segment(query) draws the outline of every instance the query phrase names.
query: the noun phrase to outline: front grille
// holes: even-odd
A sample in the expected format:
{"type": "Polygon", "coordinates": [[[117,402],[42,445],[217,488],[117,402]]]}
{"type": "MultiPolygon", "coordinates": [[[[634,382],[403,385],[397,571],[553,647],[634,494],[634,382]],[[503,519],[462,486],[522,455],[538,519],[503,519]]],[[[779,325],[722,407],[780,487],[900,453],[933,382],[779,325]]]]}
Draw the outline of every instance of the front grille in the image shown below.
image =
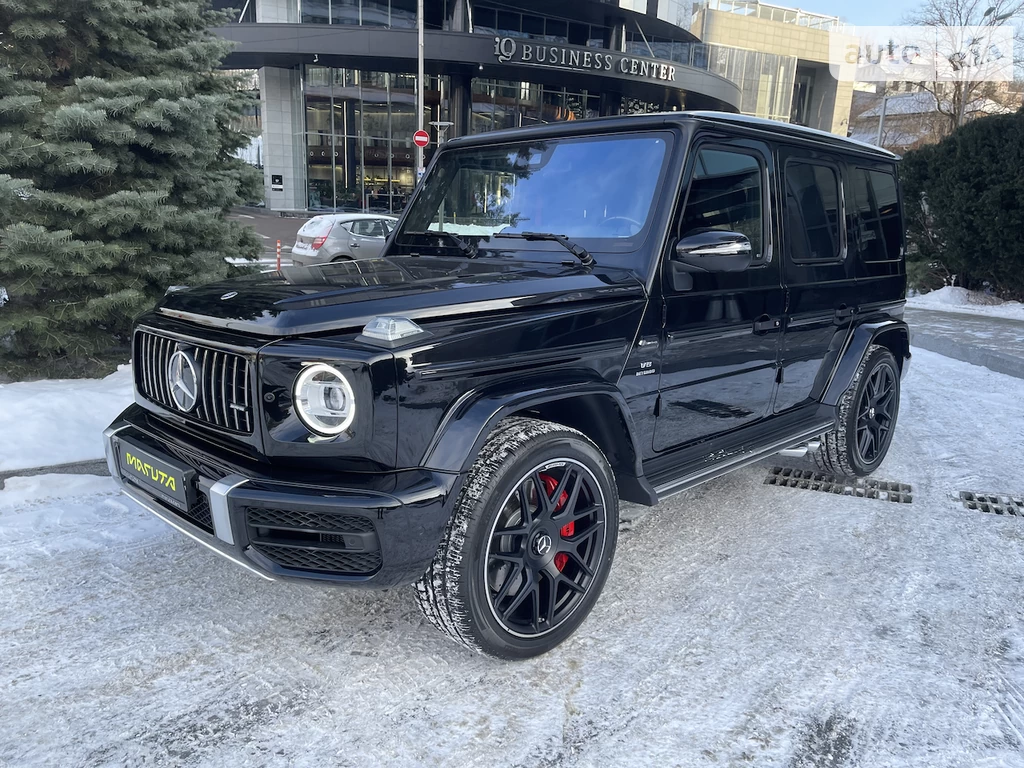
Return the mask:
{"type": "Polygon", "coordinates": [[[214,533],[212,514],[207,495],[201,491],[196,494],[196,501],[188,507],[187,513],[178,510],[174,510],[178,514],[209,533],[214,533]]]}
{"type": "Polygon", "coordinates": [[[250,544],[258,551],[281,567],[292,569],[330,573],[338,575],[368,575],[379,569],[382,563],[379,542],[373,520],[369,517],[349,514],[343,509],[339,511],[245,507],[245,517],[250,544]]]}
{"type": "Polygon", "coordinates": [[[243,356],[217,349],[193,345],[141,330],[135,336],[133,360],[136,386],[141,394],[150,401],[200,422],[229,431],[244,434],[252,434],[254,421],[250,382],[250,366],[243,356]],[[196,404],[190,412],[182,412],[172,400],[168,371],[172,355],[182,349],[192,357],[199,378],[196,404]]]}
{"type": "Polygon", "coordinates": [[[249,526],[256,528],[261,527],[278,529],[324,531],[332,532],[367,533],[373,531],[373,524],[367,517],[298,510],[247,508],[247,518],[249,526]]]}
{"type": "Polygon", "coordinates": [[[253,544],[254,548],[283,567],[300,570],[327,572],[343,575],[367,575],[379,569],[381,565],[381,556],[379,552],[349,552],[323,548],[291,546],[259,542],[253,544]]]}

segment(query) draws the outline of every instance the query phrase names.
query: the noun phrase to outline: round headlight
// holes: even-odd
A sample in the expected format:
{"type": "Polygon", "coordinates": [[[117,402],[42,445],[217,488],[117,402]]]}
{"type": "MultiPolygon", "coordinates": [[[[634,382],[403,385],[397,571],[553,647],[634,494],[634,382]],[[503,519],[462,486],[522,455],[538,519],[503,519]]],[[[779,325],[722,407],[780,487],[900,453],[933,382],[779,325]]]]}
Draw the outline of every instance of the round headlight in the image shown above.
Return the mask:
{"type": "Polygon", "coordinates": [[[355,418],[355,397],[352,387],[345,375],[329,365],[319,363],[310,365],[303,369],[296,379],[293,394],[293,399],[297,415],[306,427],[311,431],[322,436],[335,436],[349,428],[355,418]]]}

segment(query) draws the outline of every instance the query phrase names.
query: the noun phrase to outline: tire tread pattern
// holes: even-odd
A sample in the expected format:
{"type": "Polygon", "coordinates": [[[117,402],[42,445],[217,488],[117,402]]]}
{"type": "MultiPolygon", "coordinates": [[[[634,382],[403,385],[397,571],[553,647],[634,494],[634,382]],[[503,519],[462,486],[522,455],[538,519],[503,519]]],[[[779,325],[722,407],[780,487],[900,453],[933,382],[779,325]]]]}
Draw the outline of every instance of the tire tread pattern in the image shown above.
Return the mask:
{"type": "Polygon", "coordinates": [[[868,368],[882,351],[891,355],[887,347],[875,344],[868,348],[855,374],[850,386],[840,399],[837,410],[837,427],[823,435],[820,449],[814,453],[814,460],[817,467],[823,471],[842,477],[856,477],[862,474],[857,472],[850,461],[850,445],[848,433],[850,411],[856,406],[855,402],[860,389],[860,384],[868,368]]]}
{"type": "Polygon", "coordinates": [[[597,448],[583,433],[564,425],[525,417],[509,417],[499,422],[486,441],[473,465],[457,500],[436,554],[426,571],[414,585],[418,603],[428,622],[464,647],[480,653],[485,652],[476,639],[460,587],[460,570],[470,522],[481,513],[480,499],[491,485],[495,472],[521,449],[535,439],[551,433],[569,434],[597,448]]]}

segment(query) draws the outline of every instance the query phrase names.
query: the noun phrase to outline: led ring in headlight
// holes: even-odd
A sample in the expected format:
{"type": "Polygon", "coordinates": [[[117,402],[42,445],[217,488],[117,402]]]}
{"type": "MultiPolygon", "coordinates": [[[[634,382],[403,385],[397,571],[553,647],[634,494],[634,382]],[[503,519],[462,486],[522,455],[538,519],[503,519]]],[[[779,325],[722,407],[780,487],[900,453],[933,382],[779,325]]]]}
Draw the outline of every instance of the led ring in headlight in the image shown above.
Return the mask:
{"type": "Polygon", "coordinates": [[[305,426],[313,432],[323,436],[335,436],[349,428],[355,418],[355,397],[352,387],[345,375],[329,365],[318,363],[309,365],[297,376],[293,391],[293,397],[296,413],[305,426]]]}

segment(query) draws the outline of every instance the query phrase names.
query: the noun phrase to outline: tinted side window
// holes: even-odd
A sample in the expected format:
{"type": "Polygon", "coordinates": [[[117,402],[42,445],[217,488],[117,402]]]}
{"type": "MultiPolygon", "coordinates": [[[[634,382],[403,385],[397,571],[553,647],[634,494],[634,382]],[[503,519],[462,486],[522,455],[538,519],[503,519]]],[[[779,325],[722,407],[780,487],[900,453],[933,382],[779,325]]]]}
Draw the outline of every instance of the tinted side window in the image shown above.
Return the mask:
{"type": "Polygon", "coordinates": [[[682,222],[681,237],[702,229],[717,229],[742,233],[750,240],[755,261],[764,259],[763,238],[763,183],[761,166],[754,156],[737,152],[707,148],[699,150],[696,158],[682,222]]]}
{"type": "Polygon", "coordinates": [[[791,259],[798,262],[835,260],[841,256],[839,179],[836,172],[831,166],[801,161],[790,161],[785,168],[785,181],[786,193],[785,220],[790,246],[791,259]]]}
{"type": "Polygon", "coordinates": [[[861,260],[868,263],[886,260],[886,248],[877,206],[872,192],[869,171],[860,167],[851,170],[851,185],[850,183],[852,213],[851,228],[851,238],[856,238],[857,247],[861,260]]]}
{"type": "Polygon", "coordinates": [[[878,171],[869,171],[872,190],[877,208],[888,259],[897,260],[901,258],[902,238],[902,220],[895,178],[892,174],[878,171]]]}
{"type": "Polygon", "coordinates": [[[902,242],[900,212],[895,177],[888,173],[855,167],[852,171],[852,223],[855,230],[860,258],[867,263],[899,260],[902,242]]]}

